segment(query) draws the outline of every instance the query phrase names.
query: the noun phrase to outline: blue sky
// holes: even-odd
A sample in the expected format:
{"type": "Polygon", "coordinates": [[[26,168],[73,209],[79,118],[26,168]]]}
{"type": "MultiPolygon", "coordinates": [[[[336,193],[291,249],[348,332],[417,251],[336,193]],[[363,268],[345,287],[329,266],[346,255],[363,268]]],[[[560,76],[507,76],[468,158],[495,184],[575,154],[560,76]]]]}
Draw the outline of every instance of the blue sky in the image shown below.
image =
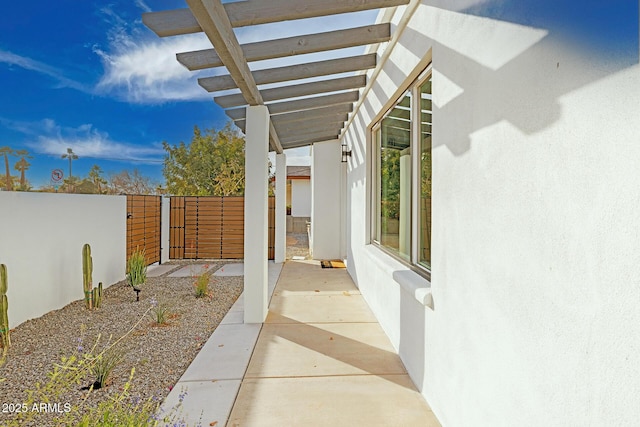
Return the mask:
{"type": "MultiPolygon", "coordinates": [[[[96,163],[107,173],[136,168],[157,181],[162,181],[163,140],[173,144],[190,140],[194,125],[204,128],[221,128],[227,120],[223,112],[212,100],[212,96],[196,83],[197,77],[224,73],[224,68],[193,73],[183,68],[175,59],[176,52],[209,48],[210,44],[202,34],[160,39],[141,23],[141,13],[152,10],[164,10],[186,7],[182,0],[114,0],[109,2],[80,0],[58,0],[54,2],[7,2],[0,17],[0,146],[7,145],[14,149],[27,149],[33,156],[26,178],[36,187],[49,184],[52,169],[61,168],[68,176],[68,162],[60,158],[69,146],[81,157],[73,164],[73,175],[84,175],[96,163]]],[[[346,27],[375,21],[376,11],[335,19],[327,18],[281,27],[257,26],[238,30],[240,43],[346,27]]],[[[306,149],[289,155],[290,164],[305,162],[306,149]]],[[[277,60],[251,64],[254,69],[281,65],[277,60]]],[[[355,54],[346,49],[343,55],[355,54]]]]}
{"type": "MultiPolygon", "coordinates": [[[[0,145],[29,150],[34,156],[26,176],[35,187],[49,184],[51,171],[58,167],[68,174],[68,162],[60,158],[69,146],[81,157],[73,165],[74,175],[84,175],[96,163],[107,173],[136,168],[158,182],[162,181],[163,140],[173,144],[190,140],[194,124],[204,128],[221,128],[227,120],[223,112],[212,100],[212,96],[197,84],[196,78],[224,73],[222,68],[191,73],[175,61],[175,53],[207,48],[211,45],[202,33],[161,39],[142,25],[141,16],[143,12],[187,7],[183,0],[63,0],[37,2],[5,2],[0,17],[0,145]]],[[[464,12],[551,30],[551,34],[568,31],[594,49],[638,62],[638,3],[631,0],[614,0],[610,2],[559,0],[524,1],[506,0],[449,0],[435,3],[447,8],[459,3],[464,12]],[[566,28],[566,22],[574,22],[572,27],[566,28]]],[[[377,11],[358,13],[236,29],[240,43],[332,30],[374,23],[377,11]]],[[[257,69],[364,53],[362,47],[339,51],[252,63],[250,68],[257,69]]],[[[289,164],[306,164],[308,149],[288,153],[289,164]]],[[[5,170],[0,162],[0,173],[5,170]]]]}

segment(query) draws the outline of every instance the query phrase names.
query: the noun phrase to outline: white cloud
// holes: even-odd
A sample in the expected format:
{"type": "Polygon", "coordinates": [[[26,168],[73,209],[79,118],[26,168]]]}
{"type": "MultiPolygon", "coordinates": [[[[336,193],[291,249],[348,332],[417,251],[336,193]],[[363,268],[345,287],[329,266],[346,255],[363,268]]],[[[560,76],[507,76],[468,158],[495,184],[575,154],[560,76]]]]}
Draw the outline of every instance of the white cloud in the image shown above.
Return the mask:
{"type": "Polygon", "coordinates": [[[91,124],[84,124],[74,128],[61,126],[51,119],[46,119],[36,122],[14,122],[0,118],[0,122],[5,126],[23,133],[31,137],[30,141],[25,144],[37,154],[51,155],[56,157],[66,152],[67,148],[71,148],[80,157],[123,161],[133,163],[157,163],[163,160],[164,151],[161,145],[157,144],[141,146],[129,143],[115,141],[110,138],[108,134],[97,129],[91,124]]]}
{"type": "Polygon", "coordinates": [[[111,92],[130,102],[139,103],[159,103],[168,101],[181,100],[210,99],[211,97],[204,89],[197,84],[197,78],[200,73],[190,72],[177,62],[175,56],[176,52],[204,49],[210,46],[209,42],[201,35],[189,35],[175,38],[152,41],[146,41],[136,42],[132,37],[121,37],[111,46],[112,52],[108,52],[95,48],[94,50],[102,59],[105,68],[105,72],[97,87],[99,92],[111,92]]]}
{"type": "Polygon", "coordinates": [[[16,66],[48,76],[57,81],[59,89],[66,87],[85,92],[90,92],[90,89],[78,82],[72,80],[65,77],[62,72],[56,68],[44,63],[25,56],[21,56],[11,52],[10,51],[0,50],[0,63],[4,63],[16,66]]]}
{"type": "MultiPolygon", "coordinates": [[[[164,38],[150,36],[122,21],[111,8],[106,7],[102,10],[105,19],[113,26],[109,34],[109,43],[106,49],[95,47],[94,51],[103,61],[104,73],[97,86],[97,92],[110,94],[133,103],[159,103],[173,101],[207,100],[213,97],[197,84],[197,78],[228,73],[223,67],[195,72],[189,71],[177,62],[175,53],[207,49],[211,49],[211,44],[203,33],[164,38]]],[[[370,24],[375,21],[376,11],[363,12],[246,27],[235,29],[240,43],[248,43],[262,40],[294,36],[370,24]]],[[[258,63],[252,63],[252,69],[287,65],[336,57],[336,51],[310,55],[290,57],[258,63]]],[[[364,53],[362,47],[355,50],[339,52],[340,56],[364,53]]],[[[148,6],[141,0],[137,0],[136,4],[143,10],[148,11],[148,6]]]]}
{"type": "MultiPolygon", "coordinates": [[[[180,101],[210,99],[210,95],[196,83],[199,73],[190,72],[178,63],[175,56],[177,52],[204,49],[211,46],[203,33],[162,39],[150,34],[141,27],[141,21],[129,22],[119,16],[112,6],[104,6],[100,11],[104,20],[111,28],[108,33],[106,47],[94,46],[93,50],[102,60],[104,71],[96,87],[96,93],[115,97],[132,103],[153,104],[174,101],[180,101]]],[[[150,11],[148,5],[142,0],[136,0],[136,4],[142,11],[150,11]]]]}
{"type": "Polygon", "coordinates": [[[145,12],[151,12],[152,9],[142,0],[135,0],[135,4],[142,10],[145,12]]]}

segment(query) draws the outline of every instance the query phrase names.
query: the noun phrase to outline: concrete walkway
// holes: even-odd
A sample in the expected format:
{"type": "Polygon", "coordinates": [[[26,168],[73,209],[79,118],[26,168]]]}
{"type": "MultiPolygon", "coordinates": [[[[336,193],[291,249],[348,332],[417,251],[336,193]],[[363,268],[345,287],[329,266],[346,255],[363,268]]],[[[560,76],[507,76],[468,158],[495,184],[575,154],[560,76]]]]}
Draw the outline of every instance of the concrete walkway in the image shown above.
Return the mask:
{"type": "Polygon", "coordinates": [[[288,261],[280,271],[280,265],[269,264],[270,284],[277,282],[266,322],[262,325],[242,324],[242,297],[225,318],[180,380],[163,405],[165,409],[178,402],[180,394],[186,393],[179,418],[184,418],[188,425],[247,426],[316,426],[339,425],[396,426],[439,426],[438,421],[409,378],[402,363],[345,269],[322,269],[317,261],[288,261]]]}

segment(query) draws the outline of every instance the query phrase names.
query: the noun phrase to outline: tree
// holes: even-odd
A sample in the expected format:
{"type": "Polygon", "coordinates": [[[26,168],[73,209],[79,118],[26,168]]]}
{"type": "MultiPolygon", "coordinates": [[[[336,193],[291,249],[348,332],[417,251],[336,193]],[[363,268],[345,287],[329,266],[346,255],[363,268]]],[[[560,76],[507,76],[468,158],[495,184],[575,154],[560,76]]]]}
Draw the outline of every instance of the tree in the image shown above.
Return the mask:
{"type": "Polygon", "coordinates": [[[7,146],[3,146],[5,147],[0,147],[0,154],[4,156],[5,168],[6,172],[5,185],[7,191],[11,191],[13,188],[13,184],[12,186],[13,181],[11,176],[10,171],[8,156],[11,155],[15,155],[15,151],[7,146]]]}
{"type": "Polygon", "coordinates": [[[93,192],[98,194],[102,194],[106,192],[107,182],[102,176],[103,170],[97,165],[93,165],[91,169],[88,174],[88,179],[93,185],[94,190],[93,192]]]}
{"type": "Polygon", "coordinates": [[[132,173],[126,170],[116,174],[112,174],[109,176],[108,189],[109,194],[154,194],[156,189],[159,188],[158,184],[154,182],[148,177],[144,176],[135,168],[132,173]]]}
{"type": "Polygon", "coordinates": [[[28,170],[31,165],[26,159],[33,159],[33,155],[32,157],[26,149],[22,149],[14,152],[15,155],[20,157],[19,161],[15,163],[14,168],[20,172],[20,187],[22,191],[28,190],[28,186],[26,182],[25,175],[25,171],[28,170]]]}
{"type": "Polygon", "coordinates": [[[175,195],[195,195],[199,196],[208,195],[223,196],[240,195],[244,194],[245,176],[244,164],[245,160],[244,153],[245,140],[242,136],[228,124],[221,130],[209,129],[202,133],[198,127],[194,125],[194,134],[190,144],[181,143],[175,147],[163,141],[163,146],[167,153],[165,157],[163,171],[168,192],[175,195]]]}
{"type": "Polygon", "coordinates": [[[69,176],[69,177],[64,179],[63,182],[65,188],[67,193],[76,193],[77,187],[80,185],[81,181],[78,177],[69,176]]]}
{"type": "Polygon", "coordinates": [[[20,172],[20,189],[23,191],[28,190],[28,186],[26,182],[25,176],[25,172],[31,165],[24,157],[15,163],[14,168],[20,172]]]}

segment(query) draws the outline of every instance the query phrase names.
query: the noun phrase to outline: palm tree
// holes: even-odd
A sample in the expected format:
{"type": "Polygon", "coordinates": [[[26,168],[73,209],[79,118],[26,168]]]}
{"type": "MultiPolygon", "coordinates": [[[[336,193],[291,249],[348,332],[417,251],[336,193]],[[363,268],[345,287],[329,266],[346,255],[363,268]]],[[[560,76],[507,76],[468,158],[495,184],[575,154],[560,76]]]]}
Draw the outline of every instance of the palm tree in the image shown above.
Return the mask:
{"type": "MultiPolygon", "coordinates": [[[[25,156],[15,163],[14,168],[19,171],[20,171],[21,175],[20,176],[20,187],[21,191],[26,189],[25,171],[28,170],[31,165],[25,158],[26,156],[25,156]]],[[[30,158],[33,156],[27,156],[30,157],[30,158]]]]}
{"type": "Polygon", "coordinates": [[[15,155],[21,157],[20,161],[16,162],[14,166],[15,169],[21,172],[20,185],[23,190],[25,187],[25,171],[32,165],[25,159],[33,159],[33,155],[30,155],[28,151],[24,149],[21,149],[14,152],[15,155]]]}
{"type": "Polygon", "coordinates": [[[67,153],[61,156],[63,159],[68,158],[69,160],[69,178],[72,178],[72,161],[78,159],[78,156],[74,153],[73,152],[72,148],[67,148],[67,153]]]}
{"type": "Polygon", "coordinates": [[[10,173],[9,163],[8,156],[11,155],[15,155],[15,154],[14,150],[7,146],[3,146],[5,147],[0,147],[0,154],[4,156],[5,165],[6,173],[6,189],[7,191],[11,191],[13,189],[12,184],[12,179],[10,173]]]}

